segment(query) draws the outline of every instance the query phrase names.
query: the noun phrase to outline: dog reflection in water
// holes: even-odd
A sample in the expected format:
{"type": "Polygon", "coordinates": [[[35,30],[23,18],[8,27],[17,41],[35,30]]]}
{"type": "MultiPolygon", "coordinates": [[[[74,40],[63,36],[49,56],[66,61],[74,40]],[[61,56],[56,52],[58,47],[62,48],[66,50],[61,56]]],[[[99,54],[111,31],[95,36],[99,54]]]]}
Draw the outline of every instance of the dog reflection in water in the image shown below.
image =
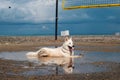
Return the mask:
{"type": "MultiPolygon", "coordinates": [[[[69,74],[73,72],[74,66],[74,62],[73,64],[74,59],[72,58],[70,58],[66,57],[68,58],[62,57],[57,58],[59,57],[40,57],[39,59],[38,57],[39,63],[39,65],[42,65],[47,66],[52,65],[61,66],[66,74],[69,74]]],[[[29,57],[29,59],[30,59],[30,58],[29,57]]]]}
{"type": "Polygon", "coordinates": [[[73,58],[55,58],[45,57],[47,58],[42,57],[40,58],[39,59],[41,63],[42,64],[46,65],[50,65],[54,64],[60,66],[62,66],[63,70],[64,68],[65,73],[72,73],[73,71],[74,66],[73,62],[73,58]]]}

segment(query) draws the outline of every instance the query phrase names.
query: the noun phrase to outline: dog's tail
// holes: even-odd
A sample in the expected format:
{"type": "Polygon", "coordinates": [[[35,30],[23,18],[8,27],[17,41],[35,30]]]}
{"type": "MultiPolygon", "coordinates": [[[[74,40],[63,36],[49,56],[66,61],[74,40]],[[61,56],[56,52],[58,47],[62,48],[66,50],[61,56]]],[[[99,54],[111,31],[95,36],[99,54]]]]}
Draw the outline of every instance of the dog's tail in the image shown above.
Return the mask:
{"type": "Polygon", "coordinates": [[[39,50],[35,52],[28,52],[26,55],[26,56],[31,57],[38,57],[38,53],[41,51],[39,50]]]}

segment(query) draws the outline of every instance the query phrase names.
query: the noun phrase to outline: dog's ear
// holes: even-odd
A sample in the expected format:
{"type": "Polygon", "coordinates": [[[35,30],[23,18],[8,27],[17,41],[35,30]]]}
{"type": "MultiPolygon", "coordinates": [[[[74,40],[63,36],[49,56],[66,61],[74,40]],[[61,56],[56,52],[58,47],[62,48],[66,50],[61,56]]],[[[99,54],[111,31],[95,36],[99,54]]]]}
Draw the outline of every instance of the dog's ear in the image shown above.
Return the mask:
{"type": "Polygon", "coordinates": [[[65,41],[68,41],[69,39],[69,37],[65,37],[65,41]]]}

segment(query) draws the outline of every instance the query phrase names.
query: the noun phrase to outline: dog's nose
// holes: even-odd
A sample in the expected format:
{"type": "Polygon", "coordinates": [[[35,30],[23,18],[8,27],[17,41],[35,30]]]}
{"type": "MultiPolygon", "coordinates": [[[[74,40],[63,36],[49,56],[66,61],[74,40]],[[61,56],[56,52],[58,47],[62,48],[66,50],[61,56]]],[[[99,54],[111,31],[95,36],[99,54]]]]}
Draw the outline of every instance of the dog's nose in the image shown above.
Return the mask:
{"type": "Polygon", "coordinates": [[[74,44],[73,47],[75,47],[74,44]]]}

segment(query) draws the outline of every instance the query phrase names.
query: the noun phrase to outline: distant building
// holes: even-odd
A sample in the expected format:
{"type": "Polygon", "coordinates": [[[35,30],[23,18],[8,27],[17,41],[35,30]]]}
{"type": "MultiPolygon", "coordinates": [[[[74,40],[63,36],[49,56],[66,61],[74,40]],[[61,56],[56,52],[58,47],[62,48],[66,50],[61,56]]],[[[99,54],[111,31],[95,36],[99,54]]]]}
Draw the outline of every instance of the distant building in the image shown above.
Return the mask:
{"type": "Polygon", "coordinates": [[[116,36],[120,36],[120,32],[116,32],[115,34],[116,36]]]}

